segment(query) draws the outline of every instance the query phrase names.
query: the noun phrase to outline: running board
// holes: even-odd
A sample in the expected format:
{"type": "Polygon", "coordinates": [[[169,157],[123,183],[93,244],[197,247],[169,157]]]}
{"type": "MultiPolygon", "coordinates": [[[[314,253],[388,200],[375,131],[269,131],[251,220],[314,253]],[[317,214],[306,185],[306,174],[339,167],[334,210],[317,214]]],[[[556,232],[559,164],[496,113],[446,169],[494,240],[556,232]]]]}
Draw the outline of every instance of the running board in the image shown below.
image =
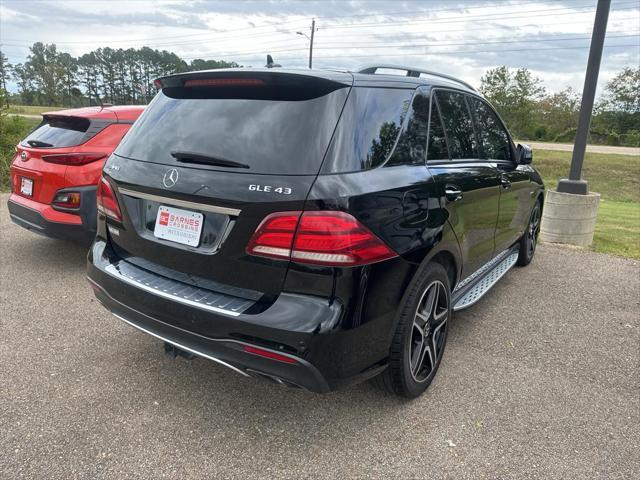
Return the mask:
{"type": "Polygon", "coordinates": [[[518,248],[507,251],[505,256],[491,268],[479,275],[476,281],[458,294],[460,295],[457,299],[454,291],[454,300],[453,311],[459,311],[469,307],[479,300],[516,264],[518,257],[518,248]]]}

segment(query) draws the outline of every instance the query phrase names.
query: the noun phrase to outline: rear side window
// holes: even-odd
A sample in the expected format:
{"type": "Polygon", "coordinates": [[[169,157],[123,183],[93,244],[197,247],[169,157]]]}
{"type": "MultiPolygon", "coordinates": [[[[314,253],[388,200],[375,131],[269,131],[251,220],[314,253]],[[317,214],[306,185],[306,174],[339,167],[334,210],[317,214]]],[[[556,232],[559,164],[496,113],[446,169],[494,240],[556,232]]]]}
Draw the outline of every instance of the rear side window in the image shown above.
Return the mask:
{"type": "Polygon", "coordinates": [[[349,96],[332,141],[323,169],[327,173],[346,172],[364,170],[380,166],[387,160],[395,145],[410,104],[414,90],[381,88],[354,87],[349,96]]]}
{"type": "Polygon", "coordinates": [[[406,127],[401,134],[396,147],[391,157],[387,162],[385,166],[412,165],[424,165],[426,160],[425,155],[427,140],[429,109],[429,94],[422,88],[417,90],[408,113],[408,118],[406,127]]]}
{"type": "Polygon", "coordinates": [[[479,99],[473,97],[469,97],[470,107],[473,112],[481,145],[481,157],[486,159],[503,160],[510,160],[511,156],[510,152],[511,150],[509,137],[501,122],[493,110],[484,102],[479,99]]]}
{"type": "Polygon", "coordinates": [[[276,97],[277,92],[288,93],[290,89],[248,89],[246,93],[213,88],[166,88],[159,92],[116,149],[115,154],[126,158],[170,165],[192,166],[203,169],[218,169],[227,167],[203,164],[193,165],[180,160],[180,151],[244,165],[233,172],[243,173],[306,175],[318,173],[325,153],[348,94],[348,88],[339,88],[319,96],[307,95],[301,99],[292,95],[276,97]]]}
{"type": "Polygon", "coordinates": [[[470,159],[477,158],[477,144],[471,116],[466,102],[464,94],[452,91],[441,90],[436,91],[436,97],[442,118],[446,135],[448,141],[449,153],[452,160],[461,159],[470,159]]]}
{"type": "Polygon", "coordinates": [[[427,156],[427,160],[432,161],[445,160],[449,160],[449,157],[446,138],[437,101],[434,95],[431,106],[429,126],[429,135],[427,156]]]}
{"type": "Polygon", "coordinates": [[[90,122],[87,118],[71,117],[46,117],[41,124],[23,140],[22,146],[38,148],[55,148],[76,146],[84,142],[86,138],[86,133],[90,126],[90,122]]]}

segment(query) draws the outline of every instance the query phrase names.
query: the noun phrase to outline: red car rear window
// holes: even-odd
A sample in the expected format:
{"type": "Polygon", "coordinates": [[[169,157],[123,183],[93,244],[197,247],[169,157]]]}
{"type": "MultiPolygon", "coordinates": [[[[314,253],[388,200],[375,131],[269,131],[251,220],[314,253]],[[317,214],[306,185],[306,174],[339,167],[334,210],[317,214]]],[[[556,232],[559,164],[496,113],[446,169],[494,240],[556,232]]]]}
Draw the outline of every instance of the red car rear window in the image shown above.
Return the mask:
{"type": "Polygon", "coordinates": [[[90,120],[78,117],[45,117],[40,125],[23,140],[22,145],[37,148],[52,148],[69,147],[79,145],[85,141],[86,133],[90,125],[90,120]]]}

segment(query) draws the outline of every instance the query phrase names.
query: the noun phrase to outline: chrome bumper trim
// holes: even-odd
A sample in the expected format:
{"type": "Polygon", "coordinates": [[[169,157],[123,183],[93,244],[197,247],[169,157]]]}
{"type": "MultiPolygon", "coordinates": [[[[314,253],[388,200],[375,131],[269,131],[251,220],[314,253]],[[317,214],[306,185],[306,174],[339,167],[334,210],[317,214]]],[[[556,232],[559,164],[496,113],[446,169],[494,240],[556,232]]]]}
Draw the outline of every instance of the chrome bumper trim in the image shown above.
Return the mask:
{"type": "Polygon", "coordinates": [[[241,213],[241,209],[236,209],[212,205],[181,200],[169,197],[160,196],[123,188],[118,189],[121,194],[136,198],[144,199],[158,202],[165,205],[169,205],[214,213],[224,214],[237,217],[241,213]]]}
{"type": "Polygon", "coordinates": [[[145,274],[141,269],[126,263],[120,265],[110,264],[102,268],[104,272],[121,281],[152,294],[172,301],[207,311],[237,317],[253,304],[253,301],[203,289],[152,274],[145,274]],[[126,264],[128,270],[123,269],[126,264]],[[231,308],[223,308],[228,306],[231,308]]]}

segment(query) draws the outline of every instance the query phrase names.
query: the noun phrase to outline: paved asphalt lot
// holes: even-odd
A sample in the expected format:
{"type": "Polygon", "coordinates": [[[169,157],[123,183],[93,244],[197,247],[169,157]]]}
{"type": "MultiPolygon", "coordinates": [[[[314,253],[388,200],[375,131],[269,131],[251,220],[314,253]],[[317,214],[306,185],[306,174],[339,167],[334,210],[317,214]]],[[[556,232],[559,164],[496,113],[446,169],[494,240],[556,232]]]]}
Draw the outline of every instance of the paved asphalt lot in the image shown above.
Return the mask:
{"type": "Polygon", "coordinates": [[[324,395],[309,394],[238,376],[206,360],[172,360],[163,354],[160,342],[127,326],[108,314],[95,300],[84,276],[84,249],[31,234],[9,223],[5,195],[0,196],[0,322],[0,478],[149,478],[458,478],[640,478],[639,360],[640,266],[638,262],[544,245],[529,268],[512,270],[485,299],[453,319],[444,362],[434,383],[423,398],[410,402],[383,395],[367,384],[324,395]]]}

